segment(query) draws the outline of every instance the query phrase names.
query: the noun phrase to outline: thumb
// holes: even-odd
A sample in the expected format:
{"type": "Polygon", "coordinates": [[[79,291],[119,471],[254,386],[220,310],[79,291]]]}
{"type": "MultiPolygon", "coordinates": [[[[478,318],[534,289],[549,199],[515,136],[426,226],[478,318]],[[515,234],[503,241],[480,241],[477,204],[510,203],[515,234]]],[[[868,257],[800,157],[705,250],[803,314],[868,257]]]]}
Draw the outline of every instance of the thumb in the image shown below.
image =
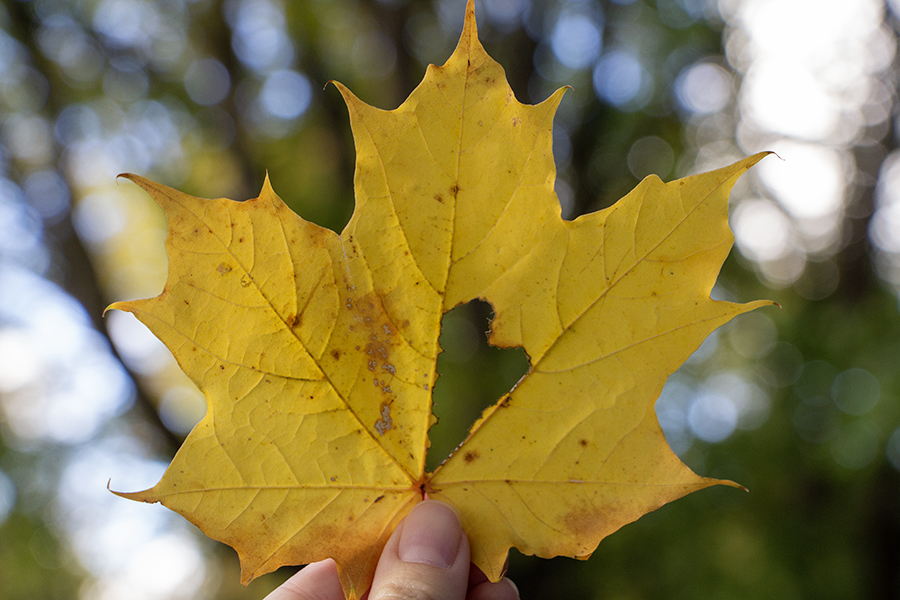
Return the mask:
{"type": "Polygon", "coordinates": [[[470,562],[470,551],[467,539],[462,531],[458,515],[449,505],[433,500],[425,500],[414,507],[398,526],[386,544],[375,573],[369,600],[379,600],[387,598],[394,600],[464,600],[466,595],[470,562]]]}

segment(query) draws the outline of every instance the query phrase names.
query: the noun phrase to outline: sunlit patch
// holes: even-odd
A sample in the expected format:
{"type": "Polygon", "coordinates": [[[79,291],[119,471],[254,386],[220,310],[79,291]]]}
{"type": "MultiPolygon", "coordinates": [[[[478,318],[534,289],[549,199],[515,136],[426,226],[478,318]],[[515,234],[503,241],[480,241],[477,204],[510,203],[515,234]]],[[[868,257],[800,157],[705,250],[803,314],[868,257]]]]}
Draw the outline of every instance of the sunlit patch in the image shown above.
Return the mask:
{"type": "Polygon", "coordinates": [[[151,333],[147,328],[130,313],[122,311],[109,311],[106,316],[111,338],[118,352],[131,371],[142,374],[152,374],[157,372],[171,361],[171,355],[162,342],[151,333]]]}
{"type": "Polygon", "coordinates": [[[738,247],[742,254],[758,262],[773,261],[783,257],[792,250],[793,233],[790,222],[784,213],[770,201],[762,199],[747,199],[739,204],[732,218],[732,226],[738,247]]]}
{"type": "Polygon", "coordinates": [[[24,182],[23,188],[29,203],[41,216],[48,223],[57,223],[68,213],[70,197],[68,187],[62,177],[54,170],[42,170],[31,174],[24,182]]]}
{"type": "Polygon", "coordinates": [[[771,405],[770,396],[762,387],[753,382],[747,374],[735,371],[718,371],[701,382],[684,373],[677,373],[669,378],[656,404],[656,412],[667,441],[677,455],[683,455],[691,446],[696,438],[708,443],[719,443],[725,441],[737,430],[751,430],[762,426],[769,416],[771,405]]]}
{"type": "MultiPolygon", "coordinates": [[[[759,271],[769,285],[784,286],[799,281],[808,257],[823,264],[841,248],[841,228],[845,199],[857,213],[854,196],[845,197],[860,173],[847,147],[858,145],[873,147],[888,133],[891,101],[883,82],[896,53],[895,35],[883,24],[883,4],[877,0],[809,2],[805,0],[756,0],[739,3],[719,1],[719,10],[731,27],[725,42],[729,64],[743,73],[740,95],[740,121],[736,128],[738,142],[745,152],[774,149],[786,162],[764,161],[758,172],[768,195],[782,205],[794,233],[787,249],[774,261],[768,252],[744,253],[759,263],[759,271]]],[[[888,254],[875,257],[882,277],[900,283],[900,271],[888,254]]],[[[809,276],[797,283],[797,291],[817,300],[829,294],[829,285],[808,286],[809,276]]],[[[876,246],[890,235],[882,216],[874,216],[870,233],[876,246]]],[[[751,247],[739,240],[743,252],[751,247]]],[[[813,269],[812,274],[819,277],[824,271],[813,269]]]]}
{"type": "Polygon", "coordinates": [[[22,388],[35,380],[42,371],[42,358],[35,339],[21,329],[17,328],[0,329],[0,393],[9,393],[22,388]]]}
{"type": "Polygon", "coordinates": [[[51,130],[46,120],[39,116],[25,112],[18,112],[4,118],[2,125],[2,137],[8,150],[16,157],[27,162],[49,162],[53,148],[51,130]]]}
{"type": "Polygon", "coordinates": [[[243,64],[256,71],[264,71],[288,68],[294,59],[294,47],[287,33],[283,6],[270,0],[244,0],[226,4],[225,15],[233,31],[232,48],[243,64]]]}
{"type": "Polygon", "coordinates": [[[550,40],[553,51],[560,63],[571,69],[583,69],[593,64],[600,52],[602,45],[602,35],[600,29],[593,19],[584,14],[574,13],[564,13],[557,21],[550,40]]]}
{"type": "Polygon", "coordinates": [[[126,490],[143,489],[158,481],[165,464],[142,457],[133,442],[119,436],[99,441],[89,448],[73,453],[63,470],[56,501],[60,515],[65,515],[64,523],[70,543],[82,565],[97,579],[88,586],[83,597],[95,599],[111,600],[125,597],[146,600],[188,599],[197,597],[205,583],[206,572],[203,548],[184,521],[160,505],[150,506],[124,502],[105,489],[110,479],[113,489],[126,490]]]}
{"type": "Polygon", "coordinates": [[[206,106],[217,104],[226,98],[230,89],[230,74],[226,67],[219,61],[213,58],[203,58],[193,62],[186,72],[184,78],[185,89],[192,100],[199,105],[206,106]]]}
{"type": "Polygon", "coordinates": [[[884,280],[893,285],[896,290],[900,290],[900,158],[900,153],[895,151],[884,158],[876,190],[876,208],[869,223],[869,237],[876,249],[875,262],[877,271],[884,280]]]}
{"type": "Polygon", "coordinates": [[[764,161],[759,165],[758,176],[771,189],[782,206],[793,216],[799,219],[818,219],[835,216],[842,209],[847,170],[843,156],[838,151],[820,146],[782,141],[772,145],[772,150],[778,153],[785,161],[774,160],[764,161]]]}
{"type": "Polygon", "coordinates": [[[312,97],[312,90],[309,81],[303,74],[290,70],[282,70],[271,74],[267,78],[260,93],[260,101],[263,108],[274,117],[287,120],[299,118],[309,107],[312,97]]]}
{"type": "Polygon", "coordinates": [[[707,114],[719,112],[725,108],[732,98],[732,87],[733,83],[731,75],[717,65],[706,62],[701,62],[690,66],[683,70],[678,76],[675,83],[675,90],[677,98],[681,106],[692,113],[707,114]]]}
{"type": "Polygon", "coordinates": [[[602,55],[593,72],[593,82],[595,91],[601,99],[619,107],[633,106],[638,109],[649,97],[650,87],[649,79],[639,60],[634,54],[626,50],[613,50],[602,55]]]}
{"type": "Polygon", "coordinates": [[[207,408],[205,397],[196,387],[176,386],[166,391],[160,400],[158,411],[161,420],[168,430],[185,436],[205,415],[207,408]]]}

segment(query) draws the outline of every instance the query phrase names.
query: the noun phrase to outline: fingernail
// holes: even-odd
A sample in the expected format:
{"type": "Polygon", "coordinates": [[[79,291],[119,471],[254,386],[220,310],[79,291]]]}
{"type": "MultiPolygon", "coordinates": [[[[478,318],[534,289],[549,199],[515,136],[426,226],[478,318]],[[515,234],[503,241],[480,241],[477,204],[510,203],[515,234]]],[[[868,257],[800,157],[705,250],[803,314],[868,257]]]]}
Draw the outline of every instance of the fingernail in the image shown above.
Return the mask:
{"type": "Polygon", "coordinates": [[[403,521],[398,550],[399,557],[403,562],[425,564],[445,569],[451,568],[458,554],[462,532],[459,517],[449,506],[433,501],[424,501],[413,508],[403,521]]]}

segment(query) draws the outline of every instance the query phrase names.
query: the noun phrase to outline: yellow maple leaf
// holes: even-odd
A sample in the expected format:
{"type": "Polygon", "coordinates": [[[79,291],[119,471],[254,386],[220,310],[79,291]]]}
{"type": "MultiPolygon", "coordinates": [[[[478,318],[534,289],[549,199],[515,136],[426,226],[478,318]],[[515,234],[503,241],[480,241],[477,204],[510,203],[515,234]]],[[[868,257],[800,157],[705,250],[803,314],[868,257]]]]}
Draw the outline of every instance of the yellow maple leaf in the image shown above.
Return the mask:
{"type": "Polygon", "coordinates": [[[422,83],[398,109],[386,112],[367,105],[336,83],[349,108],[357,155],[355,212],[341,236],[299,218],[278,198],[266,180],[259,197],[245,202],[199,199],[133,175],[127,176],[150,193],[167,213],[169,274],[161,296],[111,305],[133,313],[171,349],[181,366],[207,396],[209,411],[188,437],[157,486],[123,497],[166,505],[239,552],[244,582],[281,566],[334,558],[347,598],[358,598],[369,587],[380,551],[396,524],[425,494],[456,506],[472,547],[472,560],[492,580],[499,580],[509,547],[535,555],[588,557],[604,536],[671,500],[722,481],[699,477],[669,449],[652,407],[666,380],[716,327],[767,302],[740,304],[710,300],[710,290],[734,240],[727,224],[727,195],[738,177],[764,156],[760,154],[719,170],[665,184],[652,175],[611,208],[569,222],[562,220],[554,188],[551,126],[563,89],[535,107],[517,102],[502,71],[479,44],[471,0],[461,41],[444,67],[430,66],[422,83]],[[441,315],[477,297],[494,307],[490,343],[526,349],[531,367],[517,386],[481,416],[460,448],[433,473],[424,471],[441,315]]]}

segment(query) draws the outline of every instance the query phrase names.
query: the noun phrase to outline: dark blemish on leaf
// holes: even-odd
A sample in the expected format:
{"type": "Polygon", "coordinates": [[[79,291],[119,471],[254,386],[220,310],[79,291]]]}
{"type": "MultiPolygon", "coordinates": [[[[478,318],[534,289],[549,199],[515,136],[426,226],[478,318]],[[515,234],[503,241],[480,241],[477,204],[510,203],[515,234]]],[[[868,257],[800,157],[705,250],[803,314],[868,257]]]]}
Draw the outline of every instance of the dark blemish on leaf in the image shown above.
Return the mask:
{"type": "Polygon", "coordinates": [[[190,302],[187,300],[183,300],[184,304],[186,305],[190,305],[190,302]]]}
{"type": "Polygon", "coordinates": [[[383,493],[382,495],[378,496],[373,502],[373,504],[376,503],[380,502],[384,497],[383,493]]]}
{"type": "Polygon", "coordinates": [[[218,272],[223,275],[232,271],[232,267],[223,262],[216,268],[217,272],[218,272]]]}
{"type": "Polygon", "coordinates": [[[434,200],[439,201],[437,202],[442,203],[444,202],[443,198],[440,194],[436,194],[433,196],[434,200]]]}
{"type": "Polygon", "coordinates": [[[477,459],[478,457],[479,459],[479,454],[475,451],[469,451],[464,454],[464,459],[466,463],[471,463],[477,459]]]}
{"type": "Polygon", "coordinates": [[[457,184],[455,184],[450,188],[450,192],[453,197],[456,198],[459,190],[459,188],[457,184]]]}
{"type": "Polygon", "coordinates": [[[220,365],[220,370],[224,370],[225,369],[224,365],[220,365]]]}
{"type": "Polygon", "coordinates": [[[390,364],[385,364],[387,365],[382,365],[382,369],[387,371],[394,375],[396,374],[396,370],[394,366],[390,364]]]}
{"type": "Polygon", "coordinates": [[[341,353],[338,349],[334,349],[331,353],[331,355],[335,360],[339,360],[341,357],[341,353]]]}
{"type": "Polygon", "coordinates": [[[244,238],[242,237],[241,236],[238,240],[239,243],[243,243],[244,242],[244,238]]]}
{"type": "Polygon", "coordinates": [[[330,477],[330,481],[334,482],[336,481],[336,477],[330,477]]]}
{"type": "MultiPolygon", "coordinates": [[[[375,368],[376,368],[377,364],[375,360],[370,360],[368,363],[368,368],[369,370],[374,372],[375,368]]],[[[377,385],[377,380],[376,383],[377,385]]]]}
{"type": "Polygon", "coordinates": [[[580,439],[578,443],[583,448],[587,446],[588,445],[588,441],[584,439],[580,439]]]}
{"type": "Polygon", "coordinates": [[[298,318],[296,314],[291,314],[287,316],[285,322],[289,328],[293,328],[299,324],[298,318]]]}

